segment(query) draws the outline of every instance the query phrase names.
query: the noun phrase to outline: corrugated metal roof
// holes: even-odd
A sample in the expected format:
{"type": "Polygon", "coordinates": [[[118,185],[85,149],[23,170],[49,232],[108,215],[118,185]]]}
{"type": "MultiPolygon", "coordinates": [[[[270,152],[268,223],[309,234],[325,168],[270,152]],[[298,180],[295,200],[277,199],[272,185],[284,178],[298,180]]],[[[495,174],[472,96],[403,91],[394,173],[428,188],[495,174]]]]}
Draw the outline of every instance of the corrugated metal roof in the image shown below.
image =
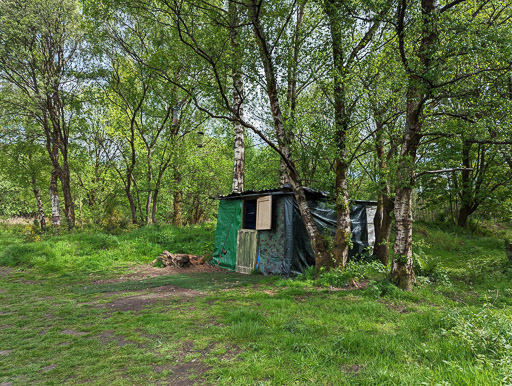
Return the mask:
{"type": "MultiPolygon", "coordinates": [[[[227,195],[221,195],[209,197],[212,199],[221,200],[242,199],[251,198],[255,198],[268,195],[290,195],[294,194],[291,185],[285,185],[279,188],[267,189],[257,191],[255,190],[247,190],[243,192],[239,193],[231,193],[227,195]]],[[[326,200],[330,195],[326,192],[312,189],[305,187],[304,189],[306,193],[307,199],[326,200]]]]}
{"type": "MultiPolygon", "coordinates": [[[[210,197],[211,199],[220,200],[228,200],[243,199],[256,198],[268,195],[294,195],[291,185],[287,184],[279,188],[267,189],[257,191],[255,190],[249,190],[239,193],[231,193],[227,195],[219,195],[210,197]]],[[[306,187],[303,187],[306,193],[307,199],[314,200],[327,200],[331,197],[329,192],[317,190],[306,187]]],[[[349,200],[353,204],[361,204],[369,206],[377,206],[378,202],[370,200],[349,200]]]]}

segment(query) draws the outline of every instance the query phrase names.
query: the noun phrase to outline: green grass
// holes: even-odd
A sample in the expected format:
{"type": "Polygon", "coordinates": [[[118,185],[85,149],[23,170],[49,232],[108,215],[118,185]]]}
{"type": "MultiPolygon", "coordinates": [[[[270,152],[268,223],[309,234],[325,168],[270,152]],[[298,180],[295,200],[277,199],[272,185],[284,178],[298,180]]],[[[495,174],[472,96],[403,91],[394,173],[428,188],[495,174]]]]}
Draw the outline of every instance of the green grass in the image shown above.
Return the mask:
{"type": "Polygon", "coordinates": [[[131,232],[122,233],[116,236],[100,231],[80,231],[58,235],[46,234],[39,235],[30,227],[9,229],[5,227],[0,230],[0,265],[12,267],[35,267],[42,271],[50,273],[58,272],[95,271],[102,271],[113,267],[136,263],[148,263],[157,257],[165,249],[172,253],[188,253],[198,255],[209,255],[213,249],[214,237],[214,224],[206,224],[201,226],[193,226],[181,228],[170,226],[151,226],[137,229],[131,232]]]}
{"type": "Polygon", "coordinates": [[[421,261],[420,284],[410,293],[402,292],[385,281],[385,273],[371,264],[351,266],[350,271],[314,279],[308,275],[296,281],[225,273],[170,275],[135,281],[121,281],[129,262],[151,261],[152,253],[163,248],[175,252],[191,252],[195,232],[202,235],[195,253],[199,254],[209,228],[177,230],[171,227],[138,230],[116,236],[94,233],[63,235],[45,238],[36,243],[23,243],[23,235],[5,231],[0,234],[0,256],[18,258],[12,270],[0,269],[0,383],[27,384],[152,384],[201,383],[227,385],[265,384],[428,384],[481,385],[510,384],[512,380],[512,266],[506,259],[501,239],[419,223],[421,232],[414,235],[415,251],[421,261]],[[74,250],[74,256],[88,256],[94,263],[89,270],[81,258],[71,264],[65,255],[67,250],[74,250]],[[350,283],[353,278],[364,281],[367,286],[338,290],[330,285],[350,283]],[[173,285],[184,289],[175,293],[164,293],[159,287],[173,285]],[[101,260],[127,251],[132,251],[120,259],[101,260]],[[98,284],[97,280],[109,277],[117,281],[98,284]],[[58,270],[49,270],[51,260],[58,270]]]}
{"type": "Polygon", "coordinates": [[[170,275],[157,276],[152,278],[134,281],[127,281],[103,284],[96,284],[84,286],[76,286],[72,291],[77,294],[84,295],[88,294],[138,290],[170,285],[178,286],[182,288],[191,289],[202,291],[208,291],[246,286],[250,284],[264,282],[269,282],[269,279],[261,276],[251,275],[240,275],[228,272],[226,273],[212,273],[201,272],[192,274],[170,275]]]}

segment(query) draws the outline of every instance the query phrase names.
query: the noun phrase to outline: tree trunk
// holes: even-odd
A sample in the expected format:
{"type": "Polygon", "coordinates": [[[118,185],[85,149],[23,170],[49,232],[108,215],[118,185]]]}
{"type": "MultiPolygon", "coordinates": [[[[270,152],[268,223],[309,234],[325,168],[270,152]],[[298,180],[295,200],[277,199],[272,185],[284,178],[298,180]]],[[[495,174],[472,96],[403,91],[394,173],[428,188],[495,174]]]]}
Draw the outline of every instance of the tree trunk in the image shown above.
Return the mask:
{"type": "Polygon", "coordinates": [[[373,255],[387,267],[389,260],[389,238],[391,233],[392,219],[391,213],[392,213],[394,204],[390,196],[390,187],[387,175],[387,168],[384,144],[382,133],[383,125],[381,122],[377,122],[376,143],[376,151],[379,163],[379,191],[377,212],[374,220],[375,232],[375,243],[373,251],[373,255]]]}
{"type": "Polygon", "coordinates": [[[296,200],[310,240],[315,257],[315,266],[317,269],[324,268],[328,268],[332,266],[332,260],[327,250],[324,239],[322,238],[314,221],[313,216],[309,207],[306,196],[305,191],[302,186],[298,185],[294,179],[291,179],[291,183],[294,191],[296,200]]]}
{"type": "Polygon", "coordinates": [[[349,244],[351,237],[350,207],[349,203],[347,178],[348,168],[348,164],[338,159],[336,162],[336,200],[337,226],[334,239],[333,260],[332,264],[336,267],[340,267],[345,268],[347,263],[349,251],[349,244]]]}
{"type": "Polygon", "coordinates": [[[37,204],[38,210],[38,217],[40,225],[40,226],[43,230],[46,226],[46,219],[43,205],[41,197],[34,177],[32,177],[32,184],[33,192],[35,196],[37,204]]]}
{"type": "Polygon", "coordinates": [[[378,232],[376,230],[376,238],[373,253],[374,256],[386,266],[388,265],[389,259],[389,240],[392,228],[392,223],[393,219],[391,214],[393,211],[394,204],[393,200],[386,195],[382,194],[380,198],[382,202],[382,215],[378,232]]]}
{"type": "Polygon", "coordinates": [[[330,258],[324,242],[313,219],[311,211],[308,205],[304,189],[300,181],[298,172],[293,162],[291,155],[289,139],[284,129],[284,122],[279,100],[279,96],[273,58],[271,51],[269,48],[267,40],[259,19],[261,3],[253,1],[249,9],[249,15],[251,19],[254,34],[257,42],[265,76],[269,103],[274,123],[274,127],[281,158],[286,166],[286,177],[288,177],[293,188],[295,195],[312,247],[315,257],[315,263],[317,268],[328,267],[330,258]]]}
{"type": "MultiPolygon", "coordinates": [[[[408,63],[404,62],[408,75],[405,131],[402,137],[402,144],[397,172],[397,184],[394,209],[395,225],[395,234],[394,253],[390,276],[391,280],[400,288],[406,290],[411,290],[415,280],[412,256],[412,234],[413,216],[412,207],[413,189],[415,172],[414,168],[416,160],[417,151],[422,135],[423,106],[430,96],[432,79],[426,80],[408,67],[408,63]]],[[[421,7],[423,18],[421,42],[417,56],[421,64],[421,75],[431,70],[434,49],[438,43],[438,34],[435,24],[436,20],[433,16],[437,9],[437,0],[421,0],[421,7]]],[[[403,39],[405,18],[405,8],[400,8],[399,17],[397,27],[403,29],[399,31],[399,39],[403,39]]],[[[406,60],[403,50],[402,61],[406,60]]],[[[402,40],[399,44],[403,44],[402,40]]]]}
{"type": "Polygon", "coordinates": [[[390,275],[392,280],[399,288],[410,291],[415,281],[412,256],[412,231],[413,221],[412,202],[414,179],[414,166],[416,159],[417,150],[421,137],[421,127],[420,117],[422,109],[422,95],[418,93],[419,84],[410,80],[408,91],[407,100],[406,123],[405,132],[403,136],[399,162],[397,172],[397,184],[394,207],[395,227],[395,232],[394,253],[390,275]]]}
{"type": "Polygon", "coordinates": [[[173,224],[179,227],[183,226],[183,218],[182,214],[183,206],[183,201],[182,192],[179,190],[174,192],[173,201],[173,224]]]}
{"type": "Polygon", "coordinates": [[[391,275],[391,279],[399,288],[410,291],[415,281],[415,276],[413,267],[412,252],[412,226],[413,222],[412,215],[412,190],[409,186],[404,188],[398,188],[396,193],[394,214],[395,216],[395,233],[394,254],[392,262],[391,275]]]}
{"type": "Polygon", "coordinates": [[[154,191],[153,196],[153,201],[151,215],[152,223],[157,223],[156,213],[157,209],[157,203],[159,192],[160,187],[160,183],[157,183],[157,185],[154,191]]]}
{"type": "Polygon", "coordinates": [[[181,185],[182,178],[179,172],[175,168],[174,175],[174,182],[175,188],[174,186],[173,201],[173,218],[172,220],[173,224],[180,227],[183,226],[183,218],[182,214],[183,208],[183,197],[180,185],[181,185]]]}
{"type": "Polygon", "coordinates": [[[345,267],[348,259],[349,247],[351,236],[350,209],[347,177],[349,165],[347,158],[346,145],[346,140],[349,124],[345,98],[345,71],[343,39],[342,29],[338,4],[334,4],[327,0],[324,5],[329,22],[329,27],[331,38],[334,71],[333,76],[334,116],[334,125],[336,148],[335,168],[336,178],[336,199],[337,227],[334,240],[333,261],[335,266],[345,267]]]}
{"type": "Polygon", "coordinates": [[[145,216],[146,218],[146,224],[149,225],[152,223],[152,207],[153,195],[153,191],[151,190],[149,190],[147,199],[146,204],[145,216]]]}
{"type": "Polygon", "coordinates": [[[291,184],[288,168],[285,161],[282,158],[280,161],[280,184],[281,186],[291,184]]]}
{"type": "Polygon", "coordinates": [[[131,193],[131,185],[127,185],[125,188],[125,192],[129,203],[132,221],[132,224],[138,224],[137,214],[137,210],[133,197],[131,193]]]}
{"type": "Polygon", "coordinates": [[[49,190],[52,207],[52,216],[51,220],[52,222],[52,226],[56,227],[60,226],[61,217],[60,212],[60,205],[58,193],[58,188],[57,184],[58,180],[57,172],[54,170],[52,170],[49,190]]]}
{"type": "Polygon", "coordinates": [[[153,181],[153,170],[152,155],[153,149],[150,147],[147,148],[148,153],[147,157],[148,175],[148,194],[146,202],[145,214],[146,224],[149,225],[152,223],[152,211],[153,191],[152,187],[153,181]]]}
{"type": "Polygon", "coordinates": [[[236,122],[234,124],[234,163],[233,178],[232,191],[235,193],[241,193],[244,189],[245,160],[245,157],[244,128],[240,123],[236,122]]]}
{"type": "Polygon", "coordinates": [[[71,229],[75,226],[75,218],[74,203],[72,197],[71,189],[70,174],[69,165],[66,158],[64,158],[63,163],[63,170],[59,173],[64,201],[66,217],[68,228],[71,229]]]}
{"type": "Polygon", "coordinates": [[[469,215],[469,207],[463,203],[462,204],[459,211],[457,222],[459,227],[465,228],[467,224],[467,222],[469,215]]]}
{"type": "Polygon", "coordinates": [[[461,203],[459,210],[458,217],[458,226],[464,228],[466,227],[468,218],[471,213],[472,213],[471,208],[473,204],[472,190],[471,171],[469,170],[471,166],[471,159],[470,157],[472,144],[463,138],[462,145],[462,165],[464,169],[461,173],[462,183],[460,195],[461,203]]]}
{"type": "Polygon", "coordinates": [[[245,161],[245,151],[244,128],[240,122],[243,118],[243,83],[241,65],[241,60],[239,50],[239,24],[240,24],[237,4],[233,1],[229,1],[229,10],[232,25],[230,30],[231,36],[231,47],[233,54],[233,66],[232,70],[233,92],[233,107],[236,111],[234,115],[233,127],[234,131],[234,161],[232,191],[235,193],[241,193],[244,189],[245,161]]]}

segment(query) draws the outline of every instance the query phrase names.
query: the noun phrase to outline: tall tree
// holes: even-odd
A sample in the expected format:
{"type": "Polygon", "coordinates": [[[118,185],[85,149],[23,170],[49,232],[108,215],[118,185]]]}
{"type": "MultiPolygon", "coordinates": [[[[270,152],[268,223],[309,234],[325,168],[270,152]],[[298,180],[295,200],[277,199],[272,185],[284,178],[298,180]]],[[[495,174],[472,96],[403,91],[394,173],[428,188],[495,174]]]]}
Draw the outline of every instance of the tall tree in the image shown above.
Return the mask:
{"type": "Polygon", "coordinates": [[[243,107],[244,99],[242,69],[243,53],[240,49],[240,34],[241,26],[239,12],[239,5],[229,0],[228,7],[229,18],[231,22],[230,29],[230,35],[232,67],[233,99],[233,107],[238,111],[234,115],[233,123],[234,133],[234,158],[233,179],[232,192],[239,193],[244,190],[245,164],[245,131],[243,126],[237,118],[240,117],[243,119],[243,107]]]}
{"type": "Polygon", "coordinates": [[[489,79],[478,80],[478,76],[484,74],[500,74],[510,69],[510,52],[505,48],[509,29],[511,5],[498,2],[482,2],[467,0],[454,0],[439,7],[437,0],[425,0],[410,2],[403,0],[398,3],[395,23],[398,45],[397,50],[402,62],[407,81],[405,127],[402,135],[398,166],[394,214],[395,220],[395,233],[394,254],[390,278],[401,288],[410,290],[415,280],[412,258],[413,189],[415,181],[415,165],[421,140],[427,136],[435,135],[432,129],[436,118],[450,114],[449,107],[452,101],[475,97],[477,90],[487,87],[489,79]],[[481,42],[480,46],[474,42],[481,42]]]}
{"type": "Polygon", "coordinates": [[[350,165],[350,158],[347,151],[350,130],[354,128],[353,115],[356,109],[359,98],[351,87],[351,80],[360,70],[358,65],[368,48],[378,30],[381,20],[387,11],[386,5],[383,10],[365,9],[355,2],[336,0],[324,0],[324,7],[331,39],[332,55],[332,70],[334,122],[333,138],[335,143],[335,169],[336,181],[335,185],[336,199],[337,227],[334,239],[333,260],[335,266],[345,267],[347,262],[351,238],[351,229],[348,184],[348,173],[350,165]],[[351,32],[357,28],[359,14],[370,14],[368,23],[360,27],[364,31],[360,34],[351,32]]]}
{"type": "Polygon", "coordinates": [[[66,220],[69,227],[73,227],[75,222],[75,214],[72,194],[69,163],[71,119],[73,115],[71,108],[76,90],[77,82],[73,72],[77,67],[77,56],[82,38],[79,27],[80,15],[77,3],[73,0],[42,0],[22,2],[8,0],[0,3],[0,79],[19,94],[20,98],[3,99],[2,103],[10,107],[12,111],[20,111],[38,121],[45,139],[47,151],[53,167],[51,174],[50,191],[52,198],[52,223],[58,226],[60,218],[57,181],[60,181],[64,198],[66,220]]]}

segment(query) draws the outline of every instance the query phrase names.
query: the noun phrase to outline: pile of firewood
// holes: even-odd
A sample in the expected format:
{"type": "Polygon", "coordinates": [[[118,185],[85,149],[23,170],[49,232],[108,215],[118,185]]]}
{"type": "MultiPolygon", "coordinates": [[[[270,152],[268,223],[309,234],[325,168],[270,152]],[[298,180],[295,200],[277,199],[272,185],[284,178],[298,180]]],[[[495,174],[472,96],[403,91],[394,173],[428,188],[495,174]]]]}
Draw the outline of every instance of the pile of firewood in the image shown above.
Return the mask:
{"type": "Polygon", "coordinates": [[[204,257],[187,254],[173,254],[167,251],[163,251],[163,253],[156,259],[152,263],[154,266],[158,261],[165,267],[169,266],[174,267],[182,268],[189,267],[193,264],[196,265],[204,265],[205,261],[204,257]]]}

